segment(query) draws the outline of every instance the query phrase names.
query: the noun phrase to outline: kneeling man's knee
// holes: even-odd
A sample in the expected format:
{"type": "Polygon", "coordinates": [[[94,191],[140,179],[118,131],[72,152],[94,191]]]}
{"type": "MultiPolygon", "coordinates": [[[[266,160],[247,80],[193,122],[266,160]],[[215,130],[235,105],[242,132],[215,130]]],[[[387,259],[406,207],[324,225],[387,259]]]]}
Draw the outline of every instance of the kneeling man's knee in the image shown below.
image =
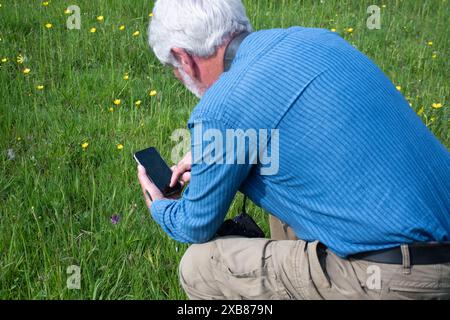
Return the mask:
{"type": "Polygon", "coordinates": [[[179,268],[179,274],[180,282],[183,288],[188,295],[190,299],[210,299],[217,295],[214,284],[213,268],[212,263],[212,250],[213,242],[202,244],[195,244],[190,246],[185,253],[181,260],[179,268]]]}

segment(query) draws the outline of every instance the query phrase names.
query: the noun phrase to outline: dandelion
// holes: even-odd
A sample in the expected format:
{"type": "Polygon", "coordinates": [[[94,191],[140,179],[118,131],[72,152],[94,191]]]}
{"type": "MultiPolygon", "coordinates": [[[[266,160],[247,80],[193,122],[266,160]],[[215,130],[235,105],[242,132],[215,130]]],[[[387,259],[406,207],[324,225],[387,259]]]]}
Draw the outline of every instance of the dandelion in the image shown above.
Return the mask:
{"type": "Polygon", "coordinates": [[[124,77],[123,75],[123,80],[129,80],[129,74],[127,73],[125,73],[124,77]]]}
{"type": "Polygon", "coordinates": [[[396,86],[396,89],[399,91],[403,90],[402,89],[402,87],[400,86],[396,86]]]}
{"type": "Polygon", "coordinates": [[[135,106],[138,107],[141,105],[142,101],[140,100],[138,100],[135,102],[135,106]]]}
{"type": "Polygon", "coordinates": [[[436,59],[438,56],[435,52],[432,56],[432,59],[436,59]]]}
{"type": "Polygon", "coordinates": [[[117,147],[118,150],[123,150],[124,148],[123,144],[118,144],[117,147]]]}
{"type": "Polygon", "coordinates": [[[433,103],[432,106],[434,109],[439,109],[443,107],[442,103],[433,103]]]}
{"type": "Polygon", "coordinates": [[[89,147],[89,143],[87,142],[85,142],[81,144],[81,146],[83,150],[83,151],[87,149],[89,147]]]}
{"type": "Polygon", "coordinates": [[[156,96],[157,95],[157,91],[156,90],[152,90],[149,92],[149,96],[152,97],[156,96]]]}
{"type": "Polygon", "coordinates": [[[140,35],[140,31],[135,31],[132,35],[135,37],[139,36],[140,35]]]}
{"type": "Polygon", "coordinates": [[[16,60],[18,64],[23,64],[23,63],[25,60],[25,58],[21,55],[19,53],[19,56],[17,56],[16,60]]]}
{"type": "Polygon", "coordinates": [[[47,29],[50,29],[54,26],[50,23],[46,23],[45,26],[47,29]]]}
{"type": "Polygon", "coordinates": [[[49,5],[49,1],[44,1],[43,3],[42,1],[42,6],[48,6],[49,5]]]}
{"type": "Polygon", "coordinates": [[[121,31],[125,30],[125,25],[121,25],[120,27],[119,25],[119,30],[121,31]]]}
{"type": "Polygon", "coordinates": [[[383,3],[382,8],[386,8],[387,7],[385,3],[384,5],[383,3]]]}
{"type": "Polygon", "coordinates": [[[121,219],[119,215],[113,215],[110,220],[111,220],[111,222],[113,225],[117,225],[120,221],[121,219]]]}
{"type": "Polygon", "coordinates": [[[121,103],[121,99],[115,99],[113,102],[114,105],[119,106],[121,103]]]}
{"type": "Polygon", "coordinates": [[[417,115],[419,115],[419,116],[423,114],[424,112],[424,107],[423,106],[417,111],[417,115]]]}
{"type": "Polygon", "coordinates": [[[3,63],[4,63],[8,62],[8,58],[4,57],[6,58],[2,58],[1,61],[3,63]]]}
{"type": "Polygon", "coordinates": [[[432,45],[433,47],[433,42],[432,41],[428,41],[427,44],[427,45],[431,47],[432,45]]]}
{"type": "Polygon", "coordinates": [[[97,21],[101,22],[104,21],[104,16],[101,15],[97,17],[97,21]]]}
{"type": "Polygon", "coordinates": [[[32,71],[28,68],[25,68],[25,70],[24,68],[22,72],[24,72],[22,73],[26,75],[30,73],[32,71]]]}
{"type": "Polygon", "coordinates": [[[64,14],[68,15],[72,13],[72,11],[68,9],[67,8],[64,12],[64,14]]]}
{"type": "Polygon", "coordinates": [[[334,27],[333,29],[332,27],[331,32],[336,32],[337,31],[334,27]]]}
{"type": "Polygon", "coordinates": [[[354,31],[354,29],[352,28],[348,28],[346,31],[349,33],[353,33],[354,31]]]}
{"type": "Polygon", "coordinates": [[[153,17],[153,13],[151,11],[148,16],[151,17],[153,17]]]}
{"type": "Polygon", "coordinates": [[[109,112],[112,112],[110,113],[114,112],[114,108],[112,107],[110,107],[109,110],[109,112]]]}
{"type": "Polygon", "coordinates": [[[90,33],[94,33],[98,30],[94,27],[90,29],[90,33]]]}
{"type": "Polygon", "coordinates": [[[44,89],[44,85],[39,85],[35,87],[37,88],[35,89],[39,90],[43,90],[44,89]]]}

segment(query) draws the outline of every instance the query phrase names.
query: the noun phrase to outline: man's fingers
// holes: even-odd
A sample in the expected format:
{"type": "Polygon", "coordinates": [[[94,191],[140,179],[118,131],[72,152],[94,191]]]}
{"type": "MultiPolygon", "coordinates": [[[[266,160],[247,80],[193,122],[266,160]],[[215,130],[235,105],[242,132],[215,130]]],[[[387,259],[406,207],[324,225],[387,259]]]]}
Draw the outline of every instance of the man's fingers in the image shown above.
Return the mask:
{"type": "Polygon", "coordinates": [[[146,188],[150,187],[151,183],[151,182],[147,175],[144,167],[140,165],[138,167],[138,178],[140,182],[142,187],[146,187],[146,188]]]}
{"type": "Polygon", "coordinates": [[[181,177],[181,180],[185,183],[183,184],[189,183],[191,176],[191,172],[189,171],[185,172],[181,177]]]}
{"type": "Polygon", "coordinates": [[[177,165],[173,172],[170,183],[170,187],[174,187],[180,178],[186,171],[190,170],[190,164],[181,162],[181,163],[177,165]]]}
{"type": "Polygon", "coordinates": [[[152,203],[151,195],[149,198],[148,189],[150,184],[151,184],[146,174],[145,168],[139,165],[138,168],[138,177],[141,187],[142,192],[147,206],[149,209],[151,206],[151,201],[152,203]]]}
{"type": "Polygon", "coordinates": [[[162,199],[163,197],[162,193],[161,192],[148,177],[146,173],[145,168],[139,165],[138,168],[138,177],[144,197],[146,201],[147,206],[150,208],[153,201],[158,199],[162,199]]]}

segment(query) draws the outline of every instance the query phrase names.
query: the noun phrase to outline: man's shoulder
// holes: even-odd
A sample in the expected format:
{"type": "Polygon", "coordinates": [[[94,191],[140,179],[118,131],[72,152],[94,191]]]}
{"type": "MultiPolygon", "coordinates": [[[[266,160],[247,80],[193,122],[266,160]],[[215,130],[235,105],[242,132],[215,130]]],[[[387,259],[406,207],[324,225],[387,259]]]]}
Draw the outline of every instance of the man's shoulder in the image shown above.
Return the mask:
{"type": "Polygon", "coordinates": [[[208,90],[195,107],[191,113],[188,123],[188,126],[198,122],[209,121],[223,121],[223,109],[226,104],[223,98],[227,95],[225,91],[219,92],[214,92],[214,86],[208,90]]]}
{"type": "Polygon", "coordinates": [[[229,126],[242,128],[248,126],[268,127],[274,124],[282,115],[285,108],[298,93],[298,89],[292,87],[293,81],[299,86],[307,83],[323,70],[313,70],[310,74],[304,72],[298,72],[296,77],[292,77],[292,69],[295,69],[297,57],[292,51],[281,59],[275,59],[277,53],[272,52],[278,48],[289,50],[292,48],[284,44],[285,39],[297,38],[301,39],[317,39],[317,34],[326,34],[328,30],[299,27],[292,27],[287,29],[273,29],[257,31],[248,36],[240,47],[230,70],[222,74],[219,79],[205,94],[192,112],[189,123],[211,120],[221,121],[229,126]]]}

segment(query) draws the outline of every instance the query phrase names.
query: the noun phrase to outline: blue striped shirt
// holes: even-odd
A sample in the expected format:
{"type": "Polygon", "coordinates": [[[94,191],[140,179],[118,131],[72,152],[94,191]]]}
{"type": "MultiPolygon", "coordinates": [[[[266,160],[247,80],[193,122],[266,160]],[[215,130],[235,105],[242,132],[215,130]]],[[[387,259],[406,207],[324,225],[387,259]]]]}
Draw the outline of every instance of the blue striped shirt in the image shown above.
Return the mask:
{"type": "MultiPolygon", "coordinates": [[[[152,215],[170,237],[181,242],[200,243],[212,239],[221,224],[237,191],[243,192],[255,203],[291,226],[299,238],[308,241],[319,240],[340,256],[344,257],[359,252],[389,248],[405,243],[450,240],[450,154],[421,121],[398,90],[374,63],[335,33],[322,29],[294,27],[287,29],[277,29],[254,32],[243,41],[229,71],[222,74],[218,81],[209,89],[192,112],[188,125],[192,137],[201,124],[202,133],[211,128],[226,135],[228,129],[279,129],[279,168],[275,175],[261,175],[261,163],[228,164],[199,161],[193,163],[190,183],[180,200],[156,200],[151,207],[152,215]]],[[[192,138],[192,150],[202,147],[207,148],[211,141],[192,138]]],[[[266,144],[269,151],[272,140],[266,144]]]]}

